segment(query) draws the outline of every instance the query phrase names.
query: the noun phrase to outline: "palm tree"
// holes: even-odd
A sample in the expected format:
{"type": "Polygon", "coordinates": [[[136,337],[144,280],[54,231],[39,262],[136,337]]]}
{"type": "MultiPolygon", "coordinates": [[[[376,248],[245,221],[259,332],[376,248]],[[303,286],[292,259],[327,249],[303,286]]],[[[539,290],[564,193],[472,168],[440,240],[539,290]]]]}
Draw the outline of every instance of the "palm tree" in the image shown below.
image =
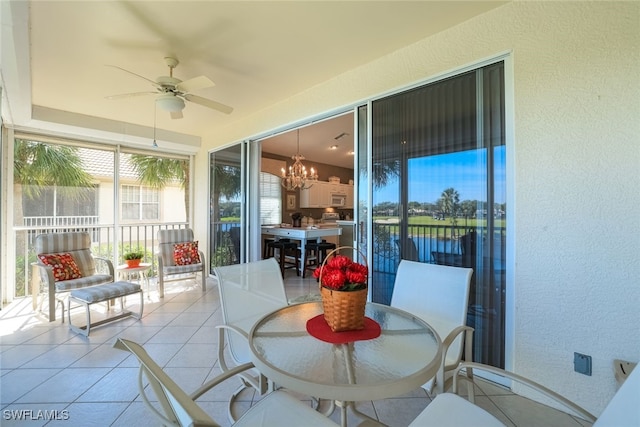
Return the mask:
{"type": "MultiPolygon", "coordinates": [[[[374,187],[379,188],[385,187],[390,182],[394,179],[398,178],[400,173],[400,159],[386,159],[382,161],[374,161],[372,173],[373,183],[374,187]]],[[[366,164],[362,169],[363,174],[366,172],[366,164]]]]}
{"type": "Polygon", "coordinates": [[[454,228],[452,230],[452,236],[455,235],[455,227],[457,224],[457,213],[459,209],[460,205],[460,197],[458,191],[451,187],[444,190],[438,202],[445,216],[450,214],[451,223],[454,228]]]}
{"type": "Polygon", "coordinates": [[[130,158],[139,180],[142,184],[152,188],[161,189],[173,182],[179,182],[184,192],[184,205],[186,218],[189,218],[190,204],[190,184],[189,161],[185,159],[175,159],[158,157],[145,155],[133,154],[130,158]]]}
{"type": "Polygon", "coordinates": [[[220,218],[219,210],[220,198],[221,196],[225,196],[227,199],[231,199],[241,194],[241,171],[239,166],[222,164],[217,162],[214,168],[213,196],[212,205],[213,210],[212,215],[213,215],[212,222],[218,222],[220,218]]]}
{"type": "MultiPolygon", "coordinates": [[[[73,200],[80,201],[87,195],[86,188],[92,186],[92,176],[84,170],[82,161],[77,148],[58,145],[51,145],[39,142],[15,138],[14,143],[14,216],[16,225],[24,225],[24,211],[23,202],[28,199],[37,200],[46,188],[55,187],[59,194],[65,195],[73,200]]],[[[18,232],[15,243],[16,254],[25,254],[25,235],[18,232]]]]}
{"type": "Polygon", "coordinates": [[[55,186],[60,193],[81,200],[86,194],[83,189],[92,185],[92,176],[83,169],[83,165],[77,149],[73,147],[54,145],[20,139],[15,139],[14,144],[14,213],[16,220],[16,224],[22,225],[24,215],[23,210],[23,197],[34,199],[39,198],[45,188],[55,186]]]}

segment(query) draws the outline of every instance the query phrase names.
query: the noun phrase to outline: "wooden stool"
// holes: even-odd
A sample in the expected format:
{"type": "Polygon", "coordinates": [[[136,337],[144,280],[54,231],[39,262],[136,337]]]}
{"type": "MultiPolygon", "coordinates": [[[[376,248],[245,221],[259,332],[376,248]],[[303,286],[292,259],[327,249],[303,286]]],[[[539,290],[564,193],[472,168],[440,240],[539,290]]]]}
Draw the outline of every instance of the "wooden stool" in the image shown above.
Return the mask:
{"type": "Polygon", "coordinates": [[[322,264],[322,263],[326,257],[328,251],[336,249],[336,245],[333,243],[329,243],[323,240],[322,242],[307,242],[305,246],[306,256],[305,254],[305,259],[315,259],[315,264],[311,264],[304,262],[308,265],[303,266],[303,278],[305,277],[305,273],[307,269],[314,269],[322,264]]]}
{"type": "Polygon", "coordinates": [[[282,277],[284,278],[285,269],[290,268],[295,268],[298,276],[299,274],[299,260],[297,252],[298,248],[297,243],[291,241],[287,239],[276,240],[267,244],[270,256],[275,256],[275,249],[279,249],[279,261],[282,277]],[[289,263],[286,261],[287,251],[291,252],[295,262],[289,263]]]}
{"type": "Polygon", "coordinates": [[[263,242],[263,253],[262,258],[265,259],[275,256],[273,254],[273,249],[269,247],[269,243],[271,243],[275,241],[275,239],[273,238],[265,238],[263,242]]]}

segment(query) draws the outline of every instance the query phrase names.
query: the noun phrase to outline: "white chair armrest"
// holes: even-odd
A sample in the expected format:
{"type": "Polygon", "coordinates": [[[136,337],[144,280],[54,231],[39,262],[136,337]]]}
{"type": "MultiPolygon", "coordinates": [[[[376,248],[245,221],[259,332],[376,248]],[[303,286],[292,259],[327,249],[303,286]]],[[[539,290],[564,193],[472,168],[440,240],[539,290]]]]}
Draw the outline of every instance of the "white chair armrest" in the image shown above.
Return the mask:
{"type": "Polygon", "coordinates": [[[94,256],[95,261],[100,261],[106,264],[107,267],[109,271],[109,275],[114,278],[115,277],[115,273],[114,268],[112,261],[104,257],[94,256]]]}
{"type": "Polygon", "coordinates": [[[254,368],[254,364],[250,362],[238,366],[228,370],[208,381],[196,390],[189,395],[194,400],[195,400],[214,387],[228,379],[237,375],[243,372],[254,368]]]}
{"type": "MultiPolygon", "coordinates": [[[[436,391],[440,393],[446,391],[452,381],[452,377],[445,380],[445,371],[453,369],[460,363],[459,357],[453,365],[446,365],[446,356],[449,349],[452,344],[459,336],[465,334],[461,338],[463,341],[463,350],[465,355],[465,359],[471,361],[472,359],[472,340],[474,329],[468,326],[458,326],[449,333],[442,342],[443,342],[443,350],[441,364],[436,376],[436,384],[442,384],[438,386],[436,391]]],[[[472,403],[475,401],[473,387],[469,386],[469,399],[472,403]]],[[[473,379],[473,373],[470,367],[466,372],[467,377],[472,383],[473,379]]]]}
{"type": "Polygon", "coordinates": [[[483,364],[470,362],[463,362],[454,370],[453,383],[453,392],[457,394],[458,386],[458,375],[462,369],[467,369],[480,370],[501,376],[524,385],[540,393],[562,405],[580,417],[592,423],[596,420],[595,416],[576,404],[546,387],[534,381],[512,372],[507,371],[503,369],[483,364]]]}
{"type": "MultiPolygon", "coordinates": [[[[55,280],[53,274],[53,269],[52,267],[38,261],[31,264],[37,266],[41,271],[45,273],[44,275],[46,278],[47,283],[50,287],[54,284],[55,280]]],[[[42,273],[40,277],[42,278],[42,273]]]]}

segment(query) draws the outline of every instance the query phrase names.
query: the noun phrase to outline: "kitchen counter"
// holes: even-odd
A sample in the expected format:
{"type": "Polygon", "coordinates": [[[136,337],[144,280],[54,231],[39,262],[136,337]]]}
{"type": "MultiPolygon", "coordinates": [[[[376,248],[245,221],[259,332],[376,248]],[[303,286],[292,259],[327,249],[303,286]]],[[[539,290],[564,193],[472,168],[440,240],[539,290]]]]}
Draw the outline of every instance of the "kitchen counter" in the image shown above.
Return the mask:
{"type": "Polygon", "coordinates": [[[340,228],[335,225],[329,228],[325,227],[317,228],[316,226],[300,227],[289,227],[267,226],[262,226],[262,234],[267,234],[282,238],[287,238],[299,240],[317,239],[321,240],[322,237],[329,236],[338,236],[343,232],[340,228]]]}
{"type": "MultiPolygon", "coordinates": [[[[300,227],[299,228],[293,227],[263,226],[261,229],[263,235],[269,235],[274,236],[277,238],[287,238],[301,241],[301,245],[302,247],[307,240],[315,240],[319,242],[322,240],[322,237],[334,236],[338,236],[342,234],[342,229],[336,226],[329,228],[317,228],[316,226],[300,227]]],[[[300,272],[302,275],[305,264],[305,250],[300,250],[300,272]]]]}

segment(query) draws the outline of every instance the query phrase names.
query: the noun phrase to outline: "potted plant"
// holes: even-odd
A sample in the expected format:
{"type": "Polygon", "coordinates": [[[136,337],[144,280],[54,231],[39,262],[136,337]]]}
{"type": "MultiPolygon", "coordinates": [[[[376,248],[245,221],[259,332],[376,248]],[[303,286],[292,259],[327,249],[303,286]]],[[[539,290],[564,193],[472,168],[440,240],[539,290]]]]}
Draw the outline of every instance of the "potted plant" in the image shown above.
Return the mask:
{"type": "Polygon", "coordinates": [[[129,268],[138,267],[141,261],[144,257],[144,252],[138,249],[133,250],[133,249],[123,254],[123,257],[125,261],[125,262],[129,268]]]}
{"type": "Polygon", "coordinates": [[[342,249],[355,249],[351,247],[339,247],[329,253],[320,267],[314,271],[313,276],[319,280],[325,320],[333,332],[364,329],[364,314],[367,296],[368,268],[363,255],[358,251],[365,261],[364,265],[353,261],[349,257],[335,254],[342,249]]]}

